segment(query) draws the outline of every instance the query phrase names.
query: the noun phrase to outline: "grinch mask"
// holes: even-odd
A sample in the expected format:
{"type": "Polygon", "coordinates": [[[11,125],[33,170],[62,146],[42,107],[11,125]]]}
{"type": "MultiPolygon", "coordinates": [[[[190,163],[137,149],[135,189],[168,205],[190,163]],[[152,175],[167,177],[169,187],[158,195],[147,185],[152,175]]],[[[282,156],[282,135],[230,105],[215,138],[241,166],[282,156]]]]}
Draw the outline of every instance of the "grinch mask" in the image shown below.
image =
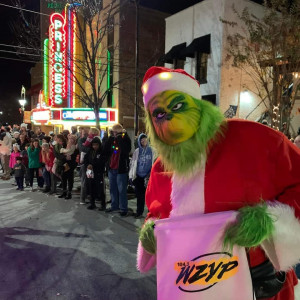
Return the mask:
{"type": "Polygon", "coordinates": [[[173,90],[169,90],[157,94],[148,102],[146,116],[146,124],[151,143],[156,147],[166,171],[175,171],[182,174],[190,174],[193,169],[199,167],[206,158],[209,141],[213,141],[222,136],[217,133],[222,133],[224,117],[217,107],[207,101],[196,99],[185,93],[173,90]]]}
{"type": "Polygon", "coordinates": [[[166,91],[158,94],[149,101],[148,108],[155,131],[161,141],[169,145],[175,145],[191,138],[199,128],[200,118],[199,109],[192,97],[184,93],[172,90],[170,91],[166,91]]]}

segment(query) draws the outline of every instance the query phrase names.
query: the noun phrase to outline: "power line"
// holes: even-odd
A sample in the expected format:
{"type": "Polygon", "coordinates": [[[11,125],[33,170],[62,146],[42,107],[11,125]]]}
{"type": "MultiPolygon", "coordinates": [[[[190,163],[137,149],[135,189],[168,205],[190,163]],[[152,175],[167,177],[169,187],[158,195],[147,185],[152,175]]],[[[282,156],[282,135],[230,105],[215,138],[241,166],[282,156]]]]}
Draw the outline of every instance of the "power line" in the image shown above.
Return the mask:
{"type": "Polygon", "coordinates": [[[1,52],[10,53],[14,54],[23,55],[36,56],[41,57],[41,55],[36,54],[24,53],[20,53],[15,51],[1,50],[0,51],[1,52]]]}
{"type": "Polygon", "coordinates": [[[12,60],[19,61],[27,62],[32,63],[43,63],[39,61],[34,61],[19,59],[12,58],[2,57],[0,55],[0,59],[12,60]]]}
{"type": "Polygon", "coordinates": [[[41,15],[50,16],[49,14],[45,14],[40,12],[30,10],[21,8],[19,7],[9,5],[1,3],[0,2],[0,6],[3,6],[16,9],[25,11],[41,15]]]}
{"type": "Polygon", "coordinates": [[[8,47],[21,48],[33,50],[40,51],[44,51],[36,48],[34,48],[21,46],[13,45],[4,44],[0,44],[0,46],[8,47]]]}

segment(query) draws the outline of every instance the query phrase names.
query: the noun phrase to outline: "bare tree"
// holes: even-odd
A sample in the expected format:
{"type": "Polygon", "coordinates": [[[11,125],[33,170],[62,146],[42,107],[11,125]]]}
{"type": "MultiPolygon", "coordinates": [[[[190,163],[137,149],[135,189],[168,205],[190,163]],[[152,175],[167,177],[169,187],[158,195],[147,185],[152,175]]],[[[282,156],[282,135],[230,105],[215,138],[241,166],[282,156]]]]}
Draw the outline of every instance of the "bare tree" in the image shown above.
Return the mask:
{"type": "Polygon", "coordinates": [[[227,48],[228,53],[227,60],[235,67],[242,69],[252,79],[251,86],[243,85],[258,96],[266,105],[271,118],[271,123],[272,127],[278,130],[283,130],[283,125],[286,121],[288,130],[291,119],[291,112],[293,108],[299,87],[300,55],[300,0],[291,1],[287,0],[265,0],[263,4],[264,13],[261,18],[257,17],[246,7],[240,14],[233,5],[233,11],[237,15],[239,22],[234,22],[227,20],[220,20],[224,23],[237,29],[236,33],[227,36],[228,47],[227,48]]]}
{"type": "Polygon", "coordinates": [[[19,0],[12,0],[12,4],[16,7],[21,8],[19,11],[19,18],[11,21],[9,25],[14,37],[16,47],[15,48],[15,53],[20,57],[28,60],[29,59],[33,61],[40,61],[42,57],[41,45],[40,34],[40,25],[39,27],[40,18],[38,14],[33,14],[29,12],[22,10],[26,6],[19,0]]]}

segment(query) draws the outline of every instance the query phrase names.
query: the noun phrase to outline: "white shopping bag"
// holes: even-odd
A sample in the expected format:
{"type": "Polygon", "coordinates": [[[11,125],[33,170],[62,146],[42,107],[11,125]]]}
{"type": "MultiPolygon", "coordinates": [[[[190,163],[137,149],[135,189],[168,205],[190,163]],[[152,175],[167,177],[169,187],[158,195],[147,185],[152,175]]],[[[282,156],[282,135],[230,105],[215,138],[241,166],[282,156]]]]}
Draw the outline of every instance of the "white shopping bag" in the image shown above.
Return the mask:
{"type": "Polygon", "coordinates": [[[155,234],[157,241],[157,286],[158,300],[254,300],[251,278],[245,249],[240,247],[234,247],[232,254],[222,250],[222,244],[225,225],[229,222],[235,220],[237,213],[229,211],[219,213],[190,215],[186,216],[173,217],[168,219],[158,220],[155,224],[155,234]]]}

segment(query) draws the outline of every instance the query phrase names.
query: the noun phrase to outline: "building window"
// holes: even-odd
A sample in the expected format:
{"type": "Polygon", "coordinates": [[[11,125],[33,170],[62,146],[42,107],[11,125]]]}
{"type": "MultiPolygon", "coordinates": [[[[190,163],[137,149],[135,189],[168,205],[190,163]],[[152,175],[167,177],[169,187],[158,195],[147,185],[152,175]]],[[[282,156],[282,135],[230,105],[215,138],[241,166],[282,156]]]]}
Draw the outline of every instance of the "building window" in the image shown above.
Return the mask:
{"type": "Polygon", "coordinates": [[[185,60],[181,59],[174,59],[174,69],[184,69],[185,60]]]}
{"type": "Polygon", "coordinates": [[[197,52],[196,55],[196,78],[199,82],[200,83],[207,83],[207,68],[208,54],[206,53],[197,52]]]}
{"type": "Polygon", "coordinates": [[[202,95],[201,99],[205,100],[212,103],[212,104],[216,105],[216,94],[213,94],[209,95],[202,95]]]}

